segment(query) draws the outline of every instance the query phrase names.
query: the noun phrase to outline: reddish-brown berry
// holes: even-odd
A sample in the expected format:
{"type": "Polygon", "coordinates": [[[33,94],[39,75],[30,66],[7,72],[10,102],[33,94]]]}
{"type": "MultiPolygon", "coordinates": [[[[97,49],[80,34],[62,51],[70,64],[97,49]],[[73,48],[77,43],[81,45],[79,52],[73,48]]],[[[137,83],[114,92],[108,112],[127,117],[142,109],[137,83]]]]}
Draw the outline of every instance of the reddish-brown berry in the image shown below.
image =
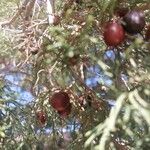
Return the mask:
{"type": "Polygon", "coordinates": [[[66,116],[70,115],[72,107],[71,102],[66,109],[62,111],[58,111],[58,114],[63,118],[68,117],[66,116]]]}
{"type": "Polygon", "coordinates": [[[109,46],[116,46],[122,43],[125,37],[125,33],[123,28],[119,23],[115,22],[108,22],[105,27],[104,32],[104,39],[105,43],[109,46]]]}
{"type": "Polygon", "coordinates": [[[49,101],[52,107],[58,111],[62,111],[66,109],[70,103],[70,99],[68,94],[65,92],[60,91],[60,92],[55,93],[50,99],[50,101],[49,101]]]}

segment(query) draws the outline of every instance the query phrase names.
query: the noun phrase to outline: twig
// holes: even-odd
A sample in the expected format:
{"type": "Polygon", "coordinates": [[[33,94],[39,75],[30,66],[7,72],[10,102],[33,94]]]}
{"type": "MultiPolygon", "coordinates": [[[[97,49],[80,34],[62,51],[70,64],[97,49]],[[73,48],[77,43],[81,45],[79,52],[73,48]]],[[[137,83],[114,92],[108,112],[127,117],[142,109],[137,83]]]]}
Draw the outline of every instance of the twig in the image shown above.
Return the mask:
{"type": "Polygon", "coordinates": [[[26,64],[29,59],[32,55],[31,53],[30,55],[28,55],[26,59],[23,63],[19,63],[17,66],[17,67],[21,67],[22,68],[24,64],[26,64]]]}
{"type": "Polygon", "coordinates": [[[28,21],[31,16],[32,18],[31,13],[32,15],[32,9],[33,11],[34,5],[36,0],[34,0],[30,1],[26,6],[25,15],[25,20],[28,21]]]}
{"type": "Polygon", "coordinates": [[[129,92],[131,90],[129,86],[128,85],[127,81],[123,78],[121,78],[121,79],[128,90],[129,92]]]}
{"type": "Polygon", "coordinates": [[[24,1],[21,6],[12,18],[8,21],[7,21],[0,23],[0,26],[3,27],[3,26],[12,24],[24,10],[24,8],[26,8],[27,3],[28,5],[29,0],[24,0],[24,1]]]}
{"type": "Polygon", "coordinates": [[[42,69],[38,71],[37,75],[37,79],[34,85],[33,89],[35,89],[35,88],[39,81],[40,77],[39,76],[41,72],[46,72],[44,71],[46,70],[42,69]]]}
{"type": "Polygon", "coordinates": [[[99,145],[96,147],[101,150],[105,150],[106,144],[110,137],[111,131],[112,133],[115,129],[117,119],[120,112],[124,104],[126,97],[127,99],[127,94],[125,93],[123,93],[118,99],[114,108],[112,109],[111,110],[109,117],[106,121],[106,125],[107,125],[103,132],[102,136],[101,137],[99,145]]]}
{"type": "Polygon", "coordinates": [[[136,9],[142,11],[146,10],[150,10],[150,3],[148,2],[149,3],[145,3],[140,5],[135,8],[136,9]]]}
{"type": "Polygon", "coordinates": [[[47,8],[48,20],[49,24],[53,24],[54,22],[54,18],[55,20],[54,15],[55,11],[54,4],[54,0],[47,0],[47,8]]]}
{"type": "Polygon", "coordinates": [[[8,21],[1,22],[0,25],[2,27],[6,25],[10,25],[11,24],[16,20],[23,10],[21,7],[12,18],[8,21]]]}

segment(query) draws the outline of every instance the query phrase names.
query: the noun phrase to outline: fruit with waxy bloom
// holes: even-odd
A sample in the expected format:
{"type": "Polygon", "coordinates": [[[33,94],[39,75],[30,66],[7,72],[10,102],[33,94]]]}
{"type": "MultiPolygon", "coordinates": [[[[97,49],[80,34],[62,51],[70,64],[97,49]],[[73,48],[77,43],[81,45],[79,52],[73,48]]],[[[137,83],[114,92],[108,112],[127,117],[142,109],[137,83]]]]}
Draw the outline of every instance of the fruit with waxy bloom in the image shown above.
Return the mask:
{"type": "Polygon", "coordinates": [[[52,107],[58,111],[64,111],[70,104],[70,99],[68,93],[62,91],[54,93],[54,95],[49,99],[49,103],[50,103],[52,107]]]}
{"type": "Polygon", "coordinates": [[[124,28],[126,31],[127,32],[131,34],[135,34],[140,33],[143,29],[145,25],[145,18],[143,13],[139,11],[135,10],[131,11],[130,11],[124,16],[123,21],[124,28]]]}
{"type": "Polygon", "coordinates": [[[125,35],[124,29],[123,29],[122,25],[118,24],[120,23],[114,22],[108,22],[105,27],[103,37],[104,35],[104,40],[107,45],[110,46],[116,46],[120,44],[124,41],[125,35]]]}
{"type": "Polygon", "coordinates": [[[39,123],[43,125],[44,124],[46,123],[47,117],[45,112],[41,110],[40,110],[36,112],[36,116],[39,123]]]}

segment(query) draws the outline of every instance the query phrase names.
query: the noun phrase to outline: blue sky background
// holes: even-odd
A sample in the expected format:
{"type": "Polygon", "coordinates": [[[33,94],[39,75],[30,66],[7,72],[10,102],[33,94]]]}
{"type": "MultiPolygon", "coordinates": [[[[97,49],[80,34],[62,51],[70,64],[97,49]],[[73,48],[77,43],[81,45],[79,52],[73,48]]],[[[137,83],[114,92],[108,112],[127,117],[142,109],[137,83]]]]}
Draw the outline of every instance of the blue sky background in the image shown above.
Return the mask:
{"type": "MultiPolygon", "coordinates": [[[[24,105],[30,102],[32,102],[35,97],[28,91],[24,88],[20,86],[20,84],[25,77],[25,75],[19,73],[15,73],[11,74],[7,73],[7,75],[5,75],[5,80],[9,82],[8,83],[10,91],[7,88],[7,92],[13,92],[16,96],[16,98],[15,100],[21,104],[24,105]]],[[[94,65],[87,68],[87,76],[85,82],[88,87],[93,88],[100,84],[104,85],[109,86],[112,84],[112,81],[108,76],[104,75],[104,74],[99,65],[94,65]]],[[[104,57],[105,61],[107,58],[109,62],[110,61],[114,62],[115,58],[115,54],[113,50],[108,50],[110,51],[106,51],[105,55],[104,53],[104,57]]]]}

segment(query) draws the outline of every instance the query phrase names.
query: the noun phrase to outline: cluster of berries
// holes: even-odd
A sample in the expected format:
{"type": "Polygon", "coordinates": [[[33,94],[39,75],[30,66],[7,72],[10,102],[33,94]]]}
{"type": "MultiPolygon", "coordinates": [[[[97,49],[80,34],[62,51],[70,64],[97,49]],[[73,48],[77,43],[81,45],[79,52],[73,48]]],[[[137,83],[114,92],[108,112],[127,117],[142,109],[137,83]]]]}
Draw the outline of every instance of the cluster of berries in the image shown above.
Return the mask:
{"type": "MultiPolygon", "coordinates": [[[[145,20],[144,14],[140,11],[136,10],[132,10],[125,13],[119,12],[119,16],[121,17],[121,21],[112,21],[107,23],[104,29],[104,35],[103,33],[104,40],[107,46],[111,46],[115,47],[122,43],[125,39],[125,33],[132,35],[134,35],[140,33],[144,28],[146,23],[145,20]]],[[[145,36],[145,40],[149,40],[150,38],[150,24],[147,28],[147,30],[145,36]]]]}
{"type": "MultiPolygon", "coordinates": [[[[49,102],[52,107],[56,110],[61,117],[67,117],[71,112],[71,110],[72,106],[70,102],[70,98],[67,92],[61,91],[54,93],[52,97],[50,97],[49,102]]],[[[37,112],[36,117],[37,115],[37,120],[39,121],[41,125],[45,124],[47,120],[47,116],[45,112],[42,110],[41,110],[37,112]]]]}

